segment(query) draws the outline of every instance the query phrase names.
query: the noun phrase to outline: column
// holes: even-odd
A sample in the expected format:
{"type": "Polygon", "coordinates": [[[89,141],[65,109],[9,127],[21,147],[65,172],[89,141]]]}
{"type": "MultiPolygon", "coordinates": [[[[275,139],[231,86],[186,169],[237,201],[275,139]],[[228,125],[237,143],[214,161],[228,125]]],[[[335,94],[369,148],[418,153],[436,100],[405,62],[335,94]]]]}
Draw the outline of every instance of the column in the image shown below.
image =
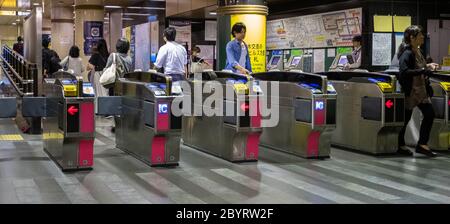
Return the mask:
{"type": "MultiPolygon", "coordinates": [[[[103,33],[104,11],[103,0],[75,0],[75,43],[80,49],[80,56],[83,61],[83,66],[86,66],[90,57],[90,47],[96,38],[103,38],[103,33]]],[[[87,81],[87,71],[83,75],[83,79],[87,81]]]]}
{"type": "Polygon", "coordinates": [[[266,17],[268,14],[268,7],[265,5],[264,0],[244,0],[240,1],[230,0],[218,0],[217,18],[217,52],[218,50],[217,66],[218,70],[224,69],[226,62],[226,45],[232,38],[231,33],[231,29],[234,24],[238,22],[242,22],[246,25],[247,29],[245,41],[249,47],[249,51],[253,72],[264,72],[266,69],[266,17]]]}
{"type": "Polygon", "coordinates": [[[121,8],[120,10],[116,10],[110,13],[109,22],[109,36],[108,45],[110,52],[116,52],[115,45],[116,47],[117,40],[121,38],[122,36],[122,29],[123,25],[122,14],[123,10],[121,8]]]}
{"type": "Polygon", "coordinates": [[[57,52],[61,59],[67,56],[70,48],[74,43],[74,11],[72,7],[51,6],[51,17],[52,49],[57,52]]]}

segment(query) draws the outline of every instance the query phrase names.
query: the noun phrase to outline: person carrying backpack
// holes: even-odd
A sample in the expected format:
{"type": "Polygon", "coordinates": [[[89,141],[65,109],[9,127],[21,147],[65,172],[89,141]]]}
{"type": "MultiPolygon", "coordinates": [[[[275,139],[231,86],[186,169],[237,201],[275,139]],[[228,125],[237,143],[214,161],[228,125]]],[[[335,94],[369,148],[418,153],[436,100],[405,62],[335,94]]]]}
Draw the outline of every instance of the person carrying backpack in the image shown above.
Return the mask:
{"type": "Polygon", "coordinates": [[[42,64],[44,77],[47,77],[52,74],[56,72],[60,69],[62,68],[60,64],[61,61],[59,55],[53,50],[49,49],[50,40],[44,38],[42,41],[42,48],[43,46],[42,53],[42,64]]]}

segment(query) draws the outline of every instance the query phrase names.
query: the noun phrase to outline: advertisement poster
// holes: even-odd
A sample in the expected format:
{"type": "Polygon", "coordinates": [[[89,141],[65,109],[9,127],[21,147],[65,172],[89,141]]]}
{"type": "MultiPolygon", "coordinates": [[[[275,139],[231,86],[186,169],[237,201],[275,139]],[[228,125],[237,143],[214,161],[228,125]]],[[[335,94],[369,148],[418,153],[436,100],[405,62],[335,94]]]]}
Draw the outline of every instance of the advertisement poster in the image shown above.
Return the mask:
{"type": "Polygon", "coordinates": [[[268,21],[267,26],[267,50],[282,49],[305,48],[320,48],[346,46],[352,46],[352,38],[354,35],[361,34],[362,26],[362,8],[355,8],[346,10],[295,17],[268,21]],[[305,32],[299,32],[299,30],[303,31],[305,32]]]}
{"type": "Polygon", "coordinates": [[[388,66],[391,64],[392,44],[392,33],[373,33],[373,40],[372,61],[372,65],[375,66],[388,66]]]}
{"type": "Polygon", "coordinates": [[[266,70],[266,17],[262,15],[250,14],[241,14],[239,15],[231,15],[230,21],[232,26],[238,22],[243,22],[248,28],[244,41],[248,46],[251,64],[253,73],[260,72],[265,72],[266,70]]]}
{"type": "Polygon", "coordinates": [[[143,71],[148,71],[150,68],[150,52],[151,48],[150,43],[150,23],[146,23],[144,24],[136,25],[136,32],[140,34],[135,36],[135,69],[140,69],[143,71]]]}
{"type": "Polygon", "coordinates": [[[91,55],[92,47],[98,40],[103,39],[103,22],[101,21],[85,21],[84,24],[84,53],[87,57],[91,55]]]}

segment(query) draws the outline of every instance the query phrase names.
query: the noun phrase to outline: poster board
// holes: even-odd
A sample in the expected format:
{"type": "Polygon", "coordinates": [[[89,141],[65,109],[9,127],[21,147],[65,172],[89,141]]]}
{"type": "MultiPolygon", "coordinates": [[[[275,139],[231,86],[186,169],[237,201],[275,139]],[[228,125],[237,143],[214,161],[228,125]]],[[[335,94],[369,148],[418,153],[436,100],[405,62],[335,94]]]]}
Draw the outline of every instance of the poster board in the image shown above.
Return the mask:
{"type": "Polygon", "coordinates": [[[303,16],[268,21],[267,26],[267,50],[282,49],[305,48],[319,48],[343,46],[352,46],[352,37],[355,35],[360,35],[362,28],[362,8],[351,9],[303,16]],[[304,32],[299,32],[300,30],[304,32]]]}
{"type": "Polygon", "coordinates": [[[373,33],[372,38],[372,65],[375,66],[388,66],[391,64],[392,44],[392,33],[373,33]]]}
{"type": "Polygon", "coordinates": [[[206,20],[205,23],[205,41],[216,41],[217,39],[217,21],[206,20]]]}
{"type": "Polygon", "coordinates": [[[83,28],[84,34],[84,55],[89,56],[92,54],[92,49],[93,45],[101,39],[103,39],[103,33],[104,35],[103,28],[103,21],[85,21],[84,24],[84,30],[83,28]]]}
{"type": "Polygon", "coordinates": [[[374,26],[374,32],[392,32],[393,30],[393,17],[389,15],[388,16],[382,15],[375,15],[373,16],[374,26]]]}
{"type": "Polygon", "coordinates": [[[150,47],[151,49],[150,42],[150,23],[143,23],[145,24],[136,25],[136,31],[139,35],[135,35],[135,69],[140,69],[143,71],[148,71],[150,68],[150,47]]]}

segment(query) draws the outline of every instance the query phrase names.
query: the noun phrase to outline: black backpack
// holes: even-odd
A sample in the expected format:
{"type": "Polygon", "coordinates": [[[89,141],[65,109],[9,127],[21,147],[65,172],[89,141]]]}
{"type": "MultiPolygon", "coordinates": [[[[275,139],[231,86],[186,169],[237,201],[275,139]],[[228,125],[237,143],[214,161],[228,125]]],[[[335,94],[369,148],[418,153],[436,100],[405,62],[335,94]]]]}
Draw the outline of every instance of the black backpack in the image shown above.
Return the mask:
{"type": "Polygon", "coordinates": [[[55,51],[51,50],[50,63],[50,73],[52,73],[56,72],[60,69],[63,67],[60,64],[61,60],[58,55],[55,51]]]}

